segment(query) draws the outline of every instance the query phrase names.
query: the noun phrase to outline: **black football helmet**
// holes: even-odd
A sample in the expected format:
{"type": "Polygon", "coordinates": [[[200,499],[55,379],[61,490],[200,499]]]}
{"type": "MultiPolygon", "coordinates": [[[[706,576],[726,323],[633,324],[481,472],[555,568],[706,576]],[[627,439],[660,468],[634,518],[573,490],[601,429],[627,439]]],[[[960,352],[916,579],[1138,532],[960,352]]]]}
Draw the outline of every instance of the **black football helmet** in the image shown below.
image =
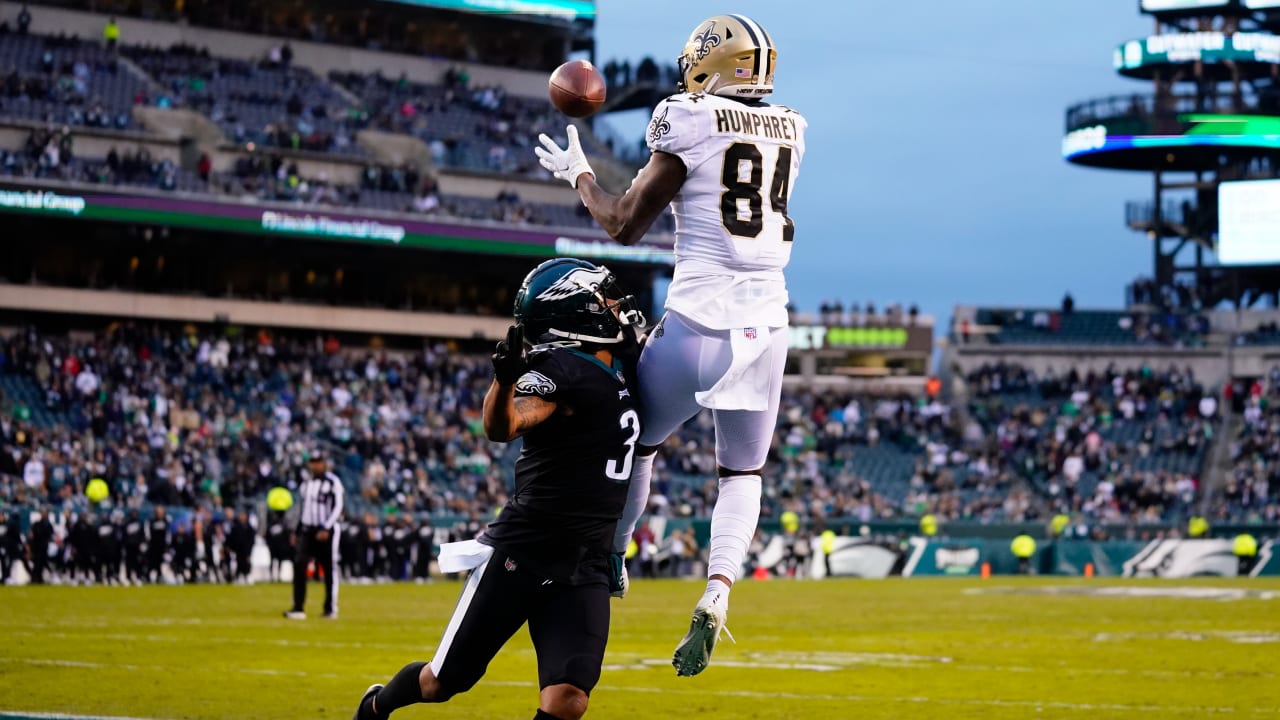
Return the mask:
{"type": "Polygon", "coordinates": [[[632,342],[643,330],[645,320],[633,297],[622,291],[613,275],[606,267],[571,258],[559,258],[542,262],[526,276],[516,296],[514,314],[516,320],[523,325],[526,342],[535,347],[542,346],[574,347],[584,345],[614,345],[632,342]]]}

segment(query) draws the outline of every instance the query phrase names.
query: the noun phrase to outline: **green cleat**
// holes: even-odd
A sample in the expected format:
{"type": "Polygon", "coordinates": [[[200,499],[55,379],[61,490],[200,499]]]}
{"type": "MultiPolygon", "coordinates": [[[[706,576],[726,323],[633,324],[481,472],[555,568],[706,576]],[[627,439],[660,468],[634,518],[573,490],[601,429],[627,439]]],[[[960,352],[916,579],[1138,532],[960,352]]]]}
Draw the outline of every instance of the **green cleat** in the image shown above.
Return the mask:
{"type": "Polygon", "coordinates": [[[689,631],[675,650],[672,664],[677,672],[677,676],[686,677],[694,676],[705,670],[722,631],[733,641],[732,636],[725,627],[727,611],[719,602],[706,605],[699,605],[694,611],[689,631]]]}

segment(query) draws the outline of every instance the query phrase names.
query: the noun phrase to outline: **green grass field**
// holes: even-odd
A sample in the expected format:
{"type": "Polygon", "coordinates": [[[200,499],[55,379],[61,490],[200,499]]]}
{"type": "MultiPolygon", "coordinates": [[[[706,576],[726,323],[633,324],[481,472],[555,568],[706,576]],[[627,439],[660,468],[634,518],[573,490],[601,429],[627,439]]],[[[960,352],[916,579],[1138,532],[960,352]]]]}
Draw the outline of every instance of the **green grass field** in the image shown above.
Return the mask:
{"type": "MultiPolygon", "coordinates": [[[[684,581],[637,581],[627,599],[614,602],[614,623],[604,675],[592,698],[589,718],[957,718],[1278,717],[1280,709],[1280,580],[1105,581],[1058,578],[937,579],[742,583],[734,590],[729,625],[738,643],[721,642],[710,669],[696,678],[677,678],[668,662],[702,584],[684,581]]],[[[370,682],[384,681],[407,661],[429,658],[460,590],[460,583],[440,582],[428,585],[343,586],[341,620],[292,622],[280,618],[290,592],[283,584],[248,587],[0,588],[0,714],[26,712],[164,718],[349,718],[355,701],[370,682]]],[[[498,656],[480,686],[445,705],[407,708],[397,718],[532,718],[537,696],[535,665],[527,635],[522,633],[498,656]]],[[[309,601],[315,611],[320,587],[313,586],[309,601]]]]}

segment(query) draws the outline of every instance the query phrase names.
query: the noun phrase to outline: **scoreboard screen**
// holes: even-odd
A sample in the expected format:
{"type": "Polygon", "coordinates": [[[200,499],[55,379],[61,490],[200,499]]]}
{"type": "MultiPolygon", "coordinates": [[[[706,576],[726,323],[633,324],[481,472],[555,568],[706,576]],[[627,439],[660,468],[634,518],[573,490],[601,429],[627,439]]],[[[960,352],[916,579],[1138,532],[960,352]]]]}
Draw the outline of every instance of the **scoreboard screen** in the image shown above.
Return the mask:
{"type": "Polygon", "coordinates": [[[1179,13],[1192,14],[1203,12],[1210,12],[1230,8],[1243,8],[1247,10],[1257,10],[1280,9],[1280,0],[1139,0],[1141,12],[1151,14],[1175,14],[1179,13]]]}
{"type": "MultiPolygon", "coordinates": [[[[1240,32],[1230,35],[1214,32],[1176,33],[1164,34],[1127,42],[1115,51],[1113,64],[1118,71],[1137,77],[1134,71],[1149,70],[1151,66],[1199,61],[1210,63],[1235,62],[1280,64],[1280,36],[1262,33],[1240,32]]],[[[1275,1],[1280,7],[1280,0],[1275,1]]]]}
{"type": "Polygon", "coordinates": [[[1146,13],[1187,12],[1222,9],[1234,6],[1236,0],[1140,0],[1140,11],[1146,13]]]}
{"type": "Polygon", "coordinates": [[[486,13],[505,14],[519,14],[548,16],[571,20],[582,18],[594,18],[596,14],[595,0],[386,0],[402,4],[486,13]]]}
{"type": "Polygon", "coordinates": [[[1254,181],[1224,182],[1219,185],[1219,222],[1218,259],[1222,265],[1280,265],[1280,180],[1254,181]]]}

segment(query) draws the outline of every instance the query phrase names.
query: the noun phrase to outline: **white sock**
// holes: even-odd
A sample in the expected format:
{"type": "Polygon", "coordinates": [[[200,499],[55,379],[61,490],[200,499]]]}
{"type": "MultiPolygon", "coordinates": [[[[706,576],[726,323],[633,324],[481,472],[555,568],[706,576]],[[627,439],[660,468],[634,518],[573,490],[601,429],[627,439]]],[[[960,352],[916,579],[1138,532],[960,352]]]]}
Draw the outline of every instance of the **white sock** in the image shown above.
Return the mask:
{"type": "Polygon", "coordinates": [[[721,575],[734,582],[738,579],[758,523],[761,501],[761,477],[757,475],[736,475],[719,479],[719,495],[713,508],[708,566],[708,576],[721,575]]]}
{"type": "Polygon", "coordinates": [[[719,603],[727,607],[727,600],[731,586],[718,579],[712,579],[708,581],[704,595],[699,605],[719,603]]]}
{"type": "Polygon", "coordinates": [[[614,551],[625,553],[640,518],[646,510],[654,462],[657,452],[646,455],[634,456],[627,501],[623,513],[616,526],[614,545],[614,551]]]}

